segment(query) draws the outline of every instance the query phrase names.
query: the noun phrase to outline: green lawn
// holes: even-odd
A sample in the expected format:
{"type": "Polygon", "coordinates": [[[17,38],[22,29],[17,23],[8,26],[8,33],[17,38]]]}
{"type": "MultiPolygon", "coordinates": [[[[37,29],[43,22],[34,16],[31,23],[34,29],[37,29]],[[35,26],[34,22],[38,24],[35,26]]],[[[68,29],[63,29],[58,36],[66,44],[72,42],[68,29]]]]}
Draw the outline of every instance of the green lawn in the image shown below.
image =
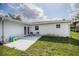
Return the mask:
{"type": "Polygon", "coordinates": [[[0,46],[0,56],[22,56],[27,55],[22,51],[20,51],[13,48],[11,48],[4,46],[0,46]]]}
{"type": "Polygon", "coordinates": [[[18,55],[21,56],[25,55],[23,56],[28,55],[32,56],[30,55],[38,56],[36,55],[41,56],[47,56],[45,55],[49,56],[53,55],[51,56],[79,56],[79,33],[75,32],[71,32],[70,36],[71,34],[71,38],[65,37],[54,37],[44,36],[41,38],[34,44],[28,49],[25,51],[20,51],[13,48],[9,48],[4,46],[0,46],[0,55],[7,55],[5,56],[9,55],[10,57],[10,55],[14,56],[18,55]]]}

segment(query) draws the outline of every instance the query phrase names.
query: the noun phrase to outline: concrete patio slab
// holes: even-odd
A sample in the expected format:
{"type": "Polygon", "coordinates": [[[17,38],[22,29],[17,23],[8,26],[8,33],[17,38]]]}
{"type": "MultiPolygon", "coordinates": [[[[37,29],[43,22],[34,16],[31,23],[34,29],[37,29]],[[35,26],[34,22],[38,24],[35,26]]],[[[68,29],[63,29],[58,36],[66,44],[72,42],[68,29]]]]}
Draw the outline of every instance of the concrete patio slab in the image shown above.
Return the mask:
{"type": "Polygon", "coordinates": [[[13,48],[24,51],[27,49],[38,40],[41,36],[30,36],[26,37],[22,38],[24,39],[17,40],[17,41],[5,44],[5,46],[7,46],[11,48],[13,48]]]}

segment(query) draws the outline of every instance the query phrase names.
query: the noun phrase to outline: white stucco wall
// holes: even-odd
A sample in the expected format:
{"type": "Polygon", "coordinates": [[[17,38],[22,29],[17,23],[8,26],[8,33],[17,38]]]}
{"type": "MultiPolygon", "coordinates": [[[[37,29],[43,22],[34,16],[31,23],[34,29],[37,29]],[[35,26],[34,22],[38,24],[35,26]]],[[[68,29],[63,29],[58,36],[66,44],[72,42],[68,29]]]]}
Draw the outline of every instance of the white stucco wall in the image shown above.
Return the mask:
{"type": "MultiPolygon", "coordinates": [[[[39,32],[41,35],[55,35],[55,36],[64,36],[64,37],[69,36],[69,33],[70,33],[70,26],[69,26],[70,24],[67,23],[60,23],[60,25],[61,27],[60,28],[56,28],[56,24],[45,24],[45,25],[38,25],[39,26],[39,30],[35,30],[35,26],[30,26],[30,32],[33,32],[34,34],[36,34],[36,32],[39,32]]],[[[36,26],[37,26],[37,25],[36,26]]]]}
{"type": "MultiPolygon", "coordinates": [[[[61,36],[65,36],[63,37],[69,36],[70,30],[70,24],[68,23],[57,23],[60,24],[60,28],[56,28],[56,24],[49,24],[39,25],[35,25],[29,26],[29,28],[30,26],[29,31],[34,33],[35,35],[37,31],[38,32],[42,35],[50,35],[61,36]],[[39,26],[39,30],[35,30],[35,26],[39,26]]],[[[22,35],[23,37],[24,33],[24,26],[28,27],[27,26],[21,23],[13,22],[9,21],[5,21],[4,24],[4,31],[5,39],[8,39],[9,36],[21,36],[22,35]]],[[[2,26],[1,28],[1,21],[0,24],[0,39],[2,34],[2,28],[1,30],[2,26]]],[[[27,29],[26,27],[26,32],[27,30],[27,29]]]]}
{"type": "Polygon", "coordinates": [[[24,27],[25,25],[20,23],[8,21],[5,21],[4,24],[4,34],[6,39],[10,36],[21,36],[22,35],[23,37],[24,33],[24,27]]]}

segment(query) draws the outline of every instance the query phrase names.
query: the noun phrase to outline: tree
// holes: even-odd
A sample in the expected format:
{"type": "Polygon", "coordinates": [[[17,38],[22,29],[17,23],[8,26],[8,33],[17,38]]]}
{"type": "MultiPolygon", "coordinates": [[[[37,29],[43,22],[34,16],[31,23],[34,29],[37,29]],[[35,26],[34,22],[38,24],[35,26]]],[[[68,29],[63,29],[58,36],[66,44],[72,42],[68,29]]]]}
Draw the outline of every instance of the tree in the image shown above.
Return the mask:
{"type": "Polygon", "coordinates": [[[19,15],[17,15],[15,19],[21,21],[21,16],[19,15]]]}
{"type": "Polygon", "coordinates": [[[15,19],[15,15],[14,15],[10,13],[7,14],[13,19],[15,19]]]}
{"type": "Polygon", "coordinates": [[[78,13],[74,16],[72,17],[75,17],[71,19],[74,20],[75,20],[71,25],[71,30],[73,31],[77,31],[77,27],[76,24],[79,23],[79,14],[78,13]]]}
{"type": "Polygon", "coordinates": [[[22,16],[18,15],[17,16],[9,13],[9,15],[12,19],[16,20],[21,21],[21,17],[22,16]]]}
{"type": "Polygon", "coordinates": [[[79,14],[76,14],[75,16],[75,20],[79,20],[79,14]]]}

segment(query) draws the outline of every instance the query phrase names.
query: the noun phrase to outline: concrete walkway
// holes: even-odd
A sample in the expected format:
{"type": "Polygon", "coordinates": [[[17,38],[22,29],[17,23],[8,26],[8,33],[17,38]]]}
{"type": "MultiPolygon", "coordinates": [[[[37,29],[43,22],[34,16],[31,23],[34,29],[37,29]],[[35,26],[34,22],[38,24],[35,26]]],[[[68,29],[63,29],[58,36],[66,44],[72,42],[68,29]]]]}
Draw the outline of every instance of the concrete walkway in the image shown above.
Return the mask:
{"type": "Polygon", "coordinates": [[[5,44],[5,46],[6,46],[20,50],[25,51],[27,49],[38,40],[41,36],[30,36],[28,37],[24,37],[23,39],[17,40],[17,41],[5,44]]]}

